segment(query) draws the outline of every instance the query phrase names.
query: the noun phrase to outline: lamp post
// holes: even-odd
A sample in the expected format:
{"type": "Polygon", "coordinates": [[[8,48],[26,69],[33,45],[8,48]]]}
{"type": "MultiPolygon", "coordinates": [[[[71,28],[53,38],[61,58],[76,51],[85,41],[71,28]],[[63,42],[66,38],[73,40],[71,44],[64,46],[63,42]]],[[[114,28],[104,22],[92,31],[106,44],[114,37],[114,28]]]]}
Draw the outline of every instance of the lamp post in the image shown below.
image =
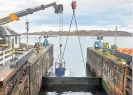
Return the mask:
{"type": "Polygon", "coordinates": [[[14,47],[14,42],[12,37],[11,41],[12,45],[12,59],[13,61],[13,57],[14,51],[13,53],[14,47]]]}
{"type": "Polygon", "coordinates": [[[26,24],[27,36],[27,50],[28,48],[28,38],[29,26],[29,22],[27,20],[27,15],[26,17],[26,24]]]}

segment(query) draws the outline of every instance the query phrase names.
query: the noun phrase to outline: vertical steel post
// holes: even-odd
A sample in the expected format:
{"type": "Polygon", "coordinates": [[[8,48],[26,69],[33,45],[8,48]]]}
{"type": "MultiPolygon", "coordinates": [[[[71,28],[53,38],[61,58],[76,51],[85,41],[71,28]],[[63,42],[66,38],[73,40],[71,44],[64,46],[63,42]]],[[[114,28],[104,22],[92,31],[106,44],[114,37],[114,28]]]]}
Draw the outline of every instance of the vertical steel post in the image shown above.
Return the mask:
{"type": "Polygon", "coordinates": [[[29,22],[27,20],[27,15],[26,17],[26,24],[27,36],[27,50],[28,48],[28,38],[29,26],[29,22]]]}
{"type": "Polygon", "coordinates": [[[14,44],[13,46],[14,42],[12,37],[11,41],[12,39],[11,44],[12,42],[12,61],[13,59],[14,50],[13,52],[14,49],[14,44]]]}
{"type": "Polygon", "coordinates": [[[115,34],[115,40],[114,44],[116,47],[116,37],[117,27],[116,25],[115,34]]]}

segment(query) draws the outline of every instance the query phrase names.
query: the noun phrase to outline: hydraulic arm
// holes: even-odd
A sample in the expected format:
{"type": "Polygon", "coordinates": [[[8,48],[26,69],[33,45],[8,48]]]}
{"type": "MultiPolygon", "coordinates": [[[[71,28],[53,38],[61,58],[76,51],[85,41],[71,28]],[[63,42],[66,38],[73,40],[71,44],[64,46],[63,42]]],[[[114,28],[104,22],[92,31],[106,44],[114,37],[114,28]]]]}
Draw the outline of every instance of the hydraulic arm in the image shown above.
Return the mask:
{"type": "Polygon", "coordinates": [[[0,18],[0,25],[3,25],[16,20],[19,20],[19,18],[30,14],[34,14],[33,13],[38,11],[43,10],[46,8],[51,7],[53,6],[55,10],[55,13],[58,14],[63,12],[63,5],[62,4],[58,5],[57,5],[55,1],[54,3],[52,3],[45,5],[41,5],[33,8],[29,8],[24,10],[9,14],[9,16],[2,18],[0,18]]]}

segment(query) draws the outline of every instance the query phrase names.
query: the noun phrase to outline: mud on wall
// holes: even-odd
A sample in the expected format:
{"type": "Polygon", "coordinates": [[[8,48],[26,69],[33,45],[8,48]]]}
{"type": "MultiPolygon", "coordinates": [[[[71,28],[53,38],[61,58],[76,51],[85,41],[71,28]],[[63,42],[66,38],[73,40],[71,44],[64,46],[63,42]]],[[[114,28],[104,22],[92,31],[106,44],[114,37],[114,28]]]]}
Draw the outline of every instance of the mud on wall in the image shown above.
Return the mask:
{"type": "Polygon", "coordinates": [[[39,92],[42,85],[42,77],[46,75],[46,74],[53,62],[53,45],[49,46],[46,48],[44,53],[40,55],[35,55],[31,57],[33,58],[30,58],[30,62],[29,60],[30,64],[29,74],[29,78],[30,92],[29,90],[30,94],[28,95],[38,95],[39,92]]]}
{"type": "Polygon", "coordinates": [[[102,79],[102,83],[104,88],[107,92],[108,94],[117,95],[123,95],[124,91],[123,93],[124,89],[124,82],[125,72],[125,68],[122,64],[121,62],[118,62],[113,59],[110,58],[97,52],[91,48],[88,48],[87,51],[87,66],[88,70],[92,70],[90,71],[92,72],[94,76],[99,77],[103,78],[102,79]]]}

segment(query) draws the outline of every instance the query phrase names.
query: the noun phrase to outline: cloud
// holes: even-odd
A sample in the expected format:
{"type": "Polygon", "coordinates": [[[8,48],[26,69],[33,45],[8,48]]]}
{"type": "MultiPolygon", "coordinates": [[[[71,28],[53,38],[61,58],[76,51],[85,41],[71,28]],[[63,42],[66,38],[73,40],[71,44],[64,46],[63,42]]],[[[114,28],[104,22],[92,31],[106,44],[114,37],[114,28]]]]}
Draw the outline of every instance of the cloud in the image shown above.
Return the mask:
{"type": "MultiPolygon", "coordinates": [[[[103,30],[107,28],[108,29],[114,29],[115,27],[115,25],[119,25],[121,29],[129,31],[131,31],[132,19],[132,0],[77,0],[77,4],[78,4],[76,12],[78,25],[82,29],[99,29],[103,30]]],[[[59,19],[58,15],[54,14],[54,8],[51,7],[42,11],[40,11],[28,16],[28,19],[30,23],[30,32],[47,30],[58,30],[58,27],[59,19]]],[[[56,1],[54,0],[0,0],[0,15],[1,17],[6,16],[11,13],[14,12],[16,12],[27,8],[31,8],[42,4],[48,4],[56,1]]],[[[68,30],[68,29],[72,14],[71,4],[71,0],[57,0],[58,5],[59,4],[63,4],[64,6],[64,19],[65,29],[68,30]]],[[[6,26],[10,27],[18,32],[25,32],[25,18],[27,17],[23,17],[18,21],[16,21],[6,25],[6,26]]]]}
{"type": "MultiPolygon", "coordinates": [[[[110,30],[114,31],[116,26],[118,26],[118,30],[123,31],[132,32],[133,27],[129,25],[128,27],[122,27],[118,25],[103,25],[99,26],[95,25],[80,25],[78,26],[79,30],[110,30]]],[[[57,24],[49,24],[35,25],[31,24],[30,27],[29,33],[35,32],[50,31],[59,31],[59,28],[57,24]]],[[[25,26],[26,28],[25,23],[21,23],[20,27],[19,25],[18,27],[17,24],[13,24],[8,26],[8,27],[12,28],[16,31],[20,33],[26,33],[26,31],[25,26]]],[[[63,29],[64,31],[68,31],[69,27],[69,25],[64,25],[63,29]]],[[[76,30],[75,26],[73,24],[71,30],[72,31],[76,30]]]]}

